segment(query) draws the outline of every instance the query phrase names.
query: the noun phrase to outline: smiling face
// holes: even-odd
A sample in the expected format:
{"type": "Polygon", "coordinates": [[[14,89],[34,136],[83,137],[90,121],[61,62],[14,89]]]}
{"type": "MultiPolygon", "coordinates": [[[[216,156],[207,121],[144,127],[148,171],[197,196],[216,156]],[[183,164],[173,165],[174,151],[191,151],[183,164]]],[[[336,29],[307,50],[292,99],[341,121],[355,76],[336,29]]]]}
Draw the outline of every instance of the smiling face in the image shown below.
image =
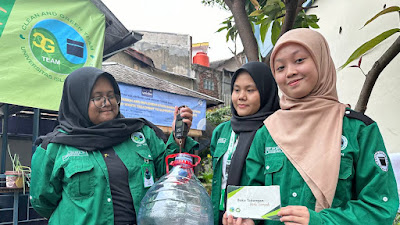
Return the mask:
{"type": "Polygon", "coordinates": [[[289,97],[298,99],[307,96],[313,90],[316,85],[318,81],[318,73],[317,68],[311,55],[308,50],[301,45],[294,43],[288,43],[280,48],[276,54],[274,60],[274,75],[277,83],[282,92],[289,97]]]}
{"type": "Polygon", "coordinates": [[[243,71],[238,75],[236,79],[233,87],[232,98],[232,102],[234,107],[236,111],[239,116],[247,116],[255,114],[259,110],[260,106],[260,95],[255,83],[251,76],[247,72],[243,71]]]}
{"type": "MultiPolygon", "coordinates": [[[[88,112],[89,118],[92,123],[96,125],[106,121],[114,119],[118,115],[119,107],[115,100],[111,102],[107,99],[105,106],[102,108],[97,108],[94,103],[91,99],[89,102],[88,112]]],[[[100,76],[97,80],[93,87],[90,99],[97,97],[102,96],[108,97],[114,94],[114,89],[110,81],[104,76],[100,76]]]]}

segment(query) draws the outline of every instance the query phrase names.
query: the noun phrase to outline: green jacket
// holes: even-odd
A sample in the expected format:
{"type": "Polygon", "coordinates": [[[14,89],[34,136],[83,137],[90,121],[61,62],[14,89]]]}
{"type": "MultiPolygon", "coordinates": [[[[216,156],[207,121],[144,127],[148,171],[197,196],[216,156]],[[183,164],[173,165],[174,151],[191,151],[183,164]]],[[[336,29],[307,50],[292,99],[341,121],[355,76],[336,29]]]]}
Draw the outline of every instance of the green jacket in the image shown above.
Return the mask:
{"type": "MultiPolygon", "coordinates": [[[[33,156],[30,194],[31,204],[39,214],[49,219],[49,224],[66,225],[72,224],[77,225],[114,225],[113,205],[106,164],[100,151],[83,151],[70,146],[60,144],[50,143],[45,150],[40,145],[33,156]]],[[[144,188],[141,166],[147,163],[154,169],[157,179],[166,173],[165,156],[180,150],[171,135],[166,145],[155,133],[149,126],[144,126],[139,132],[144,134],[145,140],[139,140],[131,138],[113,147],[128,170],[129,184],[136,214],[139,210],[140,203],[148,188],[144,188]]],[[[187,137],[184,151],[189,152],[198,143],[187,137]]]]}
{"type": "MultiPolygon", "coordinates": [[[[219,220],[219,207],[221,194],[222,172],[222,163],[223,157],[226,152],[227,151],[232,131],[231,122],[227,121],[219,125],[214,129],[210,145],[210,151],[213,158],[213,174],[212,189],[211,198],[213,207],[214,217],[214,225],[218,225],[219,223],[218,218],[219,220]]],[[[243,169],[242,177],[241,179],[241,183],[246,183],[244,174],[246,169],[243,169]]]]}
{"type": "MultiPolygon", "coordinates": [[[[281,201],[282,207],[290,205],[300,205],[305,206],[309,209],[310,217],[310,225],[323,224],[327,225],[334,224],[341,224],[380,225],[384,224],[391,225],[398,209],[399,202],[397,188],[392,167],[387,155],[383,140],[379,130],[377,124],[364,115],[348,110],[351,114],[357,116],[366,122],[354,118],[344,116],[343,123],[341,159],[338,183],[331,208],[325,209],[319,212],[314,211],[316,200],[308,186],[295,168],[271,137],[265,125],[257,132],[248,156],[247,161],[246,174],[249,178],[249,185],[280,185],[281,201]]],[[[265,224],[284,224],[278,221],[266,221],[265,224]]]]}

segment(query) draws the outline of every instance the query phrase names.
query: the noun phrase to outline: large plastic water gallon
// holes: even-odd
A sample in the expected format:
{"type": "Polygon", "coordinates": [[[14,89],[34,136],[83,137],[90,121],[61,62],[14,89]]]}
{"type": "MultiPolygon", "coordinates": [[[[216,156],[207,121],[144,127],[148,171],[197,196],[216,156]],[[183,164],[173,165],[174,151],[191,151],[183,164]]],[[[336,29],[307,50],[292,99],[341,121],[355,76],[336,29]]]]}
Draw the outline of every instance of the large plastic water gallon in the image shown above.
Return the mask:
{"type": "Polygon", "coordinates": [[[166,160],[167,168],[167,174],[162,177],[149,189],[141,202],[141,206],[138,213],[138,225],[213,225],[213,212],[211,200],[206,190],[194,174],[193,169],[200,161],[200,157],[185,153],[179,153],[167,156],[166,160]],[[175,160],[170,163],[173,167],[170,172],[168,169],[168,159],[175,157],[175,160]],[[198,158],[197,163],[193,165],[192,156],[198,158]]]}

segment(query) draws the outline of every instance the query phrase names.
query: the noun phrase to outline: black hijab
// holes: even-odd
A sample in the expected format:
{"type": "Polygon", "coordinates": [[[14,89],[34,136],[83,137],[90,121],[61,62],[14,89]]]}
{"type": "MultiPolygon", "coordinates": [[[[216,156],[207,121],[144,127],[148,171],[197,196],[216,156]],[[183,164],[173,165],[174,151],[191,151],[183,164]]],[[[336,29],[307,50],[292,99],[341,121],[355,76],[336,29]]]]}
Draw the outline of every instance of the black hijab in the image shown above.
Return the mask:
{"type": "Polygon", "coordinates": [[[88,151],[98,150],[108,148],[116,145],[128,139],[132,133],[139,130],[146,124],[153,129],[159,137],[166,141],[165,136],[162,131],[150,122],[142,118],[125,118],[119,111],[116,118],[112,120],[106,121],[96,125],[91,122],[89,118],[88,111],[92,89],[97,80],[101,76],[106,77],[113,86],[115,94],[121,95],[119,87],[116,81],[112,75],[99,69],[92,67],[83,67],[76,70],[69,75],[64,82],[63,93],[58,114],[59,125],[50,133],[45,136],[39,137],[35,144],[42,143],[42,147],[46,148],[48,143],[58,143],[71,146],[88,151]]]}
{"type": "Polygon", "coordinates": [[[280,108],[279,105],[279,98],[277,85],[270,69],[265,63],[257,62],[250,62],[245,64],[234,73],[231,83],[231,94],[233,91],[234,84],[238,75],[244,71],[249,73],[255,83],[260,95],[260,109],[255,114],[246,116],[239,116],[231,102],[231,110],[232,114],[231,123],[233,131],[239,135],[238,143],[232,159],[229,171],[227,185],[239,185],[244,164],[252,142],[254,138],[256,131],[263,125],[263,121],[270,115],[280,108]]]}

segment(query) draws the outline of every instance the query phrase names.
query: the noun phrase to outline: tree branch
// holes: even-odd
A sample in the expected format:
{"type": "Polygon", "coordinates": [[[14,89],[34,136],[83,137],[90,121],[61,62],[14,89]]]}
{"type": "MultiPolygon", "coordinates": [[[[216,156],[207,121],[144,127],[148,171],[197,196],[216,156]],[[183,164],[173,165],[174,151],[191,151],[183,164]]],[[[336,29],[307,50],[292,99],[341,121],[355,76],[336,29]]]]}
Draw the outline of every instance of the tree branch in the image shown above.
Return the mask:
{"type": "Polygon", "coordinates": [[[317,5],[313,6],[305,7],[302,7],[302,10],[311,9],[312,8],[316,8],[319,6],[317,5]]]}
{"type": "MultiPolygon", "coordinates": [[[[286,0],[285,2],[284,0],[286,10],[285,17],[281,30],[280,35],[281,36],[286,32],[292,29],[294,25],[295,20],[298,14],[302,9],[302,4],[306,1],[304,0],[286,0]]],[[[269,67],[270,63],[270,51],[264,59],[263,57],[263,62],[267,64],[269,67]]]]}
{"type": "Polygon", "coordinates": [[[368,102],[373,88],[380,74],[387,65],[399,54],[400,50],[400,35],[396,40],[382,56],[376,61],[371,69],[368,73],[365,80],[358,100],[355,109],[355,111],[362,112],[364,113],[366,111],[368,102]]]}
{"type": "Polygon", "coordinates": [[[297,15],[300,10],[302,10],[302,4],[306,1],[304,0],[287,0],[285,1],[286,15],[281,29],[280,36],[281,36],[286,32],[292,29],[297,15]]]}
{"type": "Polygon", "coordinates": [[[228,6],[231,11],[241,40],[244,48],[244,51],[249,61],[258,61],[258,49],[257,42],[253,33],[250,22],[249,22],[247,13],[245,9],[245,0],[224,0],[228,6]]]}

